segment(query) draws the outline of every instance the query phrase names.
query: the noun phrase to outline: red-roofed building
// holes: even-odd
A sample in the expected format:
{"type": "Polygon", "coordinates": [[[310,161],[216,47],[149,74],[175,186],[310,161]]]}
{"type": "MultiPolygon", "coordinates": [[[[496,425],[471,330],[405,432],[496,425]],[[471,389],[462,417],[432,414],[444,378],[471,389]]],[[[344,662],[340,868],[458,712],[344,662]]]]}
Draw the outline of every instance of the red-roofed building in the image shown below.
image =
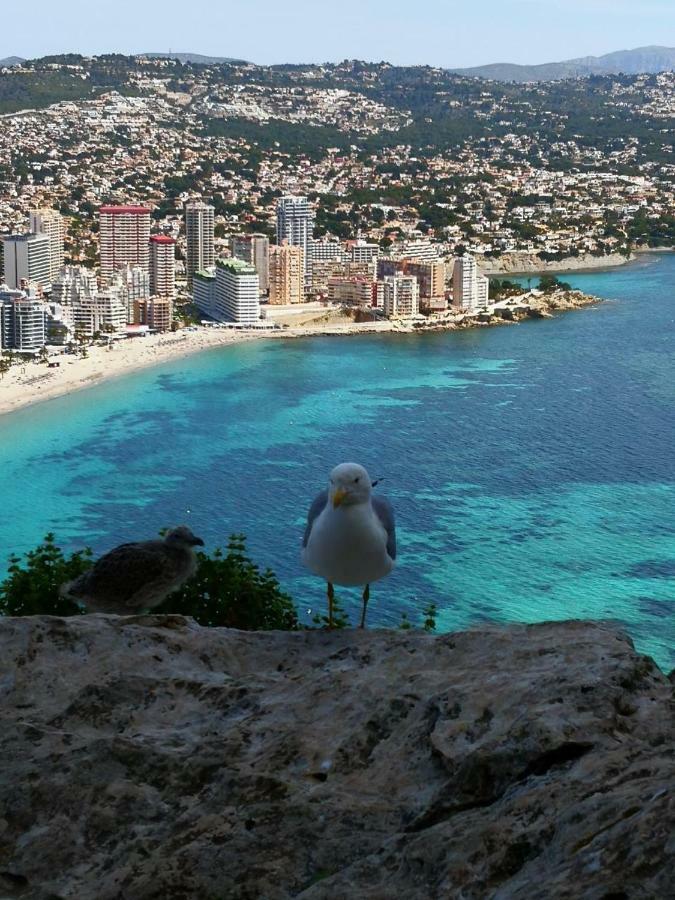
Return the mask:
{"type": "Polygon", "coordinates": [[[100,246],[101,276],[104,283],[108,282],[116,270],[128,264],[139,266],[148,272],[150,254],[149,245],[151,218],[151,209],[140,206],[102,206],[100,210],[100,246]]]}

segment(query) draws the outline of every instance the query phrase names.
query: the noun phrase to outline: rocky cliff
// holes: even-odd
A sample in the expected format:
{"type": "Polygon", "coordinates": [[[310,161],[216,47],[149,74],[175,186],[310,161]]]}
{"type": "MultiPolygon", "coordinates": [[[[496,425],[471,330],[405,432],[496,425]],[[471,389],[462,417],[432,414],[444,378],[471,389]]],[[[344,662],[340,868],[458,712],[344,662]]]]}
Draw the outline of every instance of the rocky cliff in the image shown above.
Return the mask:
{"type": "Polygon", "coordinates": [[[203,629],[181,616],[130,618],[91,617],[0,619],[0,897],[36,900],[283,900],[392,900],[496,898],[611,900],[672,897],[675,812],[672,790],[675,779],[672,685],[650,660],[635,653],[628,639],[608,626],[576,622],[482,629],[435,637],[410,632],[250,633],[203,629]]]}

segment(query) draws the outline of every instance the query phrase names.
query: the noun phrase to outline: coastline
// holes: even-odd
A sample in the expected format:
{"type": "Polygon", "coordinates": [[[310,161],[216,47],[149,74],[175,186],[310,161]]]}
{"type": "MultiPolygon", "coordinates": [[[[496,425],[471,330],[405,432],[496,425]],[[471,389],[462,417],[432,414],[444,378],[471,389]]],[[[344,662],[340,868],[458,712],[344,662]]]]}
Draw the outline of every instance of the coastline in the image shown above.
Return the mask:
{"type": "Polygon", "coordinates": [[[251,330],[234,332],[230,330],[208,328],[135,338],[113,345],[113,350],[103,346],[89,347],[87,358],[65,355],[58,356],[59,368],[49,369],[43,364],[32,362],[14,365],[0,381],[0,416],[154,366],[207,350],[258,340],[282,340],[326,336],[353,336],[359,334],[412,334],[424,332],[450,331],[513,324],[527,318],[546,318],[557,312],[567,311],[598,303],[601,299],[575,291],[569,292],[559,291],[549,295],[524,294],[496,303],[493,314],[483,313],[473,316],[448,313],[435,319],[406,321],[386,320],[367,323],[344,323],[298,326],[276,331],[251,330]]]}
{"type": "Polygon", "coordinates": [[[559,261],[545,262],[534,256],[519,253],[505,254],[498,260],[492,261],[494,265],[481,267],[481,272],[488,277],[493,278],[510,276],[519,277],[536,277],[543,274],[572,274],[578,272],[591,271],[595,272],[610,271],[616,268],[639,262],[640,257],[660,254],[675,253],[675,247],[643,247],[634,250],[629,258],[617,253],[600,257],[589,255],[581,257],[567,257],[559,261]]]}

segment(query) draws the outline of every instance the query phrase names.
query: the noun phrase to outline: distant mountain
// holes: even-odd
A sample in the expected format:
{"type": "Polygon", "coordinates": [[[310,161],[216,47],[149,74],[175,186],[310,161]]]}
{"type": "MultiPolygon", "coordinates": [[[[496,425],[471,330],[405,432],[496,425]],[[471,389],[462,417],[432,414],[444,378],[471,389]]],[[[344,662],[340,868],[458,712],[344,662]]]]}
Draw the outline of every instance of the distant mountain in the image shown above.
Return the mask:
{"type": "Polygon", "coordinates": [[[246,61],[232,58],[208,56],[192,53],[174,53],[152,52],[139,54],[137,55],[151,59],[175,59],[183,63],[189,63],[201,65],[214,65],[228,63],[242,63],[246,61]]]}
{"type": "Polygon", "coordinates": [[[24,59],[17,56],[11,56],[0,60],[0,68],[7,67],[16,66],[26,61],[24,59]]]}
{"type": "Polygon", "coordinates": [[[654,73],[673,70],[675,66],[675,48],[650,46],[629,50],[618,51],[599,57],[590,56],[561,62],[529,66],[504,63],[450,70],[458,74],[500,81],[522,82],[549,81],[567,78],[600,74],[629,74],[654,73]]]}

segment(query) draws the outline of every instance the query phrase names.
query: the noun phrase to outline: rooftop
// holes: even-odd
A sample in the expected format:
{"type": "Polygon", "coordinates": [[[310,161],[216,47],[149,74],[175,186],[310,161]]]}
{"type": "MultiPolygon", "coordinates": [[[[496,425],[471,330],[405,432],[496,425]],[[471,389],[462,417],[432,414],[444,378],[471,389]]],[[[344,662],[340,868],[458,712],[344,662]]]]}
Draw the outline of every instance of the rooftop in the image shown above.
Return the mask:
{"type": "Polygon", "coordinates": [[[141,206],[102,206],[99,211],[102,214],[148,214],[151,212],[150,208],[141,206]]]}

